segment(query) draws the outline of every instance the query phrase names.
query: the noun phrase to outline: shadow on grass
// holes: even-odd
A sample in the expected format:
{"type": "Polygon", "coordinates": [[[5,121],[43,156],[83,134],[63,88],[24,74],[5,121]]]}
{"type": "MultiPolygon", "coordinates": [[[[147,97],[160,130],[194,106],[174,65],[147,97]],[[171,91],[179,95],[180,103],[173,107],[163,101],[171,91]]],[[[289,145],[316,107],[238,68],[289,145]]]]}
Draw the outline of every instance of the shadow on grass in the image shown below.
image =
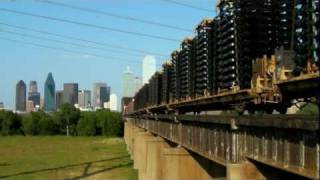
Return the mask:
{"type": "Polygon", "coordinates": [[[115,169],[123,167],[127,167],[132,165],[133,164],[132,162],[128,162],[128,163],[116,165],[111,167],[96,171],[89,173],[88,174],[86,170],[83,175],[68,179],[69,180],[77,180],[91,176],[101,173],[106,172],[104,171],[109,171],[115,169]]]}
{"type": "Polygon", "coordinates": [[[30,174],[47,171],[53,171],[77,166],[86,165],[85,169],[82,176],[72,178],[70,179],[75,180],[90,176],[100,173],[110,170],[122,167],[124,167],[132,165],[132,162],[127,163],[123,164],[119,164],[111,167],[100,170],[90,173],[88,173],[88,171],[91,165],[94,163],[106,162],[109,161],[122,159],[130,157],[129,155],[125,156],[117,157],[112,158],[94,161],[85,162],[81,163],[67,165],[53,168],[48,168],[36,170],[22,172],[8,175],[0,176],[0,180],[2,178],[7,178],[15,176],[25,175],[30,174]]]}

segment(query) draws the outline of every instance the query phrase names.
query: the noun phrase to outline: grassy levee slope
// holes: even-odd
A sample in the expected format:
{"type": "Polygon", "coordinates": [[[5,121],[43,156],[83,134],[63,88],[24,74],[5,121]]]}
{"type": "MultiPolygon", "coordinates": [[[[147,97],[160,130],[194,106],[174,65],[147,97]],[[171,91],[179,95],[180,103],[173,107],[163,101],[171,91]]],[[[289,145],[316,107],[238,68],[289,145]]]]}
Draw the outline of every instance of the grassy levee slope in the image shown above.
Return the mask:
{"type": "Polygon", "coordinates": [[[37,136],[33,137],[13,136],[0,136],[0,179],[21,179],[25,180],[34,179],[39,179],[43,180],[48,179],[107,179],[137,179],[137,172],[132,167],[132,162],[126,151],[124,140],[117,138],[91,137],[76,137],[54,136],[37,136]]]}

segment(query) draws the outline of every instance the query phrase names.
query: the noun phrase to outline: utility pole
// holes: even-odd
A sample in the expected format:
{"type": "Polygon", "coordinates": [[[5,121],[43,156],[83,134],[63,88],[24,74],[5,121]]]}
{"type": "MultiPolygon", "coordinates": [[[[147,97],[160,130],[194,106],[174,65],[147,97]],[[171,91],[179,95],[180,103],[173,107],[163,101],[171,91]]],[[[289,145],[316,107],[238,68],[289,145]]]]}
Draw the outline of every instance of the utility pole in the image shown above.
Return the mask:
{"type": "Polygon", "coordinates": [[[66,135],[69,136],[69,116],[67,116],[67,120],[66,129],[66,135]]]}

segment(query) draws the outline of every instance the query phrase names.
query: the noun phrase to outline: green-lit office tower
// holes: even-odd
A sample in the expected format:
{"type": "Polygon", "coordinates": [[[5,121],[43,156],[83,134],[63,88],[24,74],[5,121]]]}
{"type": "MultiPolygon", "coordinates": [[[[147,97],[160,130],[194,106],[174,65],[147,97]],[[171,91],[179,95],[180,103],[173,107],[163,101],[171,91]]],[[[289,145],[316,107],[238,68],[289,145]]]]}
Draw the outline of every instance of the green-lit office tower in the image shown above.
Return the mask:
{"type": "Polygon", "coordinates": [[[45,84],[44,91],[44,110],[47,111],[55,111],[56,107],[55,102],[55,83],[51,72],[50,72],[47,77],[45,84]]]}

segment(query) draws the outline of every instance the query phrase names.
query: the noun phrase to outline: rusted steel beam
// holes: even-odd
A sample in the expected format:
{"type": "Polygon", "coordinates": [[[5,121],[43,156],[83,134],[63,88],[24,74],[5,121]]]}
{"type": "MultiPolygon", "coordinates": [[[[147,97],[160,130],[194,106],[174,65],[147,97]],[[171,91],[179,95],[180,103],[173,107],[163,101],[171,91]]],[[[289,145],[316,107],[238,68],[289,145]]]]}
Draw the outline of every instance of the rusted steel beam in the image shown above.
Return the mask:
{"type": "Polygon", "coordinates": [[[319,129],[319,116],[295,115],[263,115],[259,116],[255,115],[244,115],[242,116],[234,115],[179,115],[145,115],[142,117],[149,119],[154,119],[166,121],[192,122],[199,123],[228,124],[230,125],[233,121],[236,125],[243,126],[269,127],[299,129],[311,130],[315,130],[319,129]]]}

